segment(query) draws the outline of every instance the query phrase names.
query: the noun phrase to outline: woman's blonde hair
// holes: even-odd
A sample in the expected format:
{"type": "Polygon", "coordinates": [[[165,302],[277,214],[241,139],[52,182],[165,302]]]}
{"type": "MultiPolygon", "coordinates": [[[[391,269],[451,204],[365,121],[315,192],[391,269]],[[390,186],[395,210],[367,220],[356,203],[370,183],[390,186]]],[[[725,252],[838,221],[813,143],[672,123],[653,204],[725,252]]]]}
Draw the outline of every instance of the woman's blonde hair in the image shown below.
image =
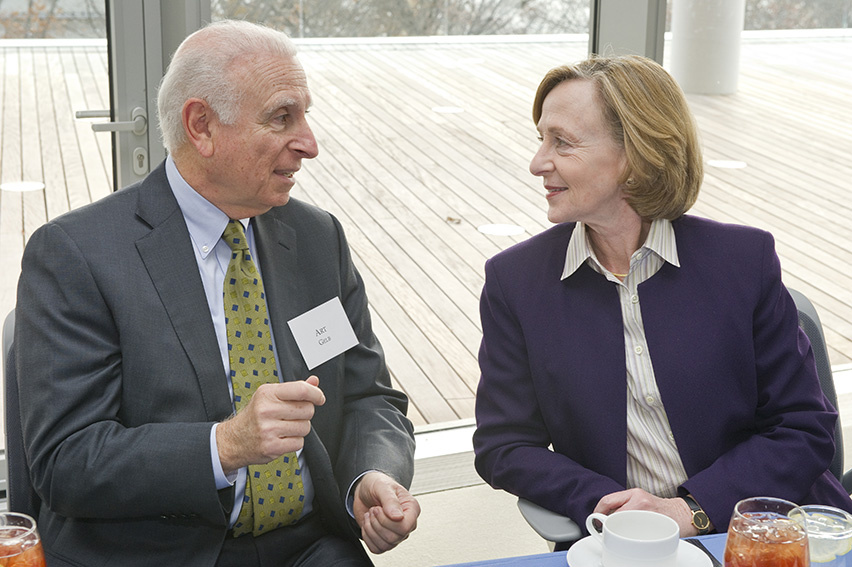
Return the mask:
{"type": "Polygon", "coordinates": [[[650,220],[664,218],[672,220],[684,214],[696,202],[703,177],[703,164],[696,126],[684,95],[676,81],[655,61],[641,56],[627,55],[623,56],[595,56],[576,64],[557,67],[548,72],[538,87],[533,106],[533,120],[538,125],[545,97],[560,83],[570,80],[589,80],[596,85],[604,117],[614,141],[626,150],[627,166],[620,181],[626,186],[627,201],[641,217],[650,220]]]}

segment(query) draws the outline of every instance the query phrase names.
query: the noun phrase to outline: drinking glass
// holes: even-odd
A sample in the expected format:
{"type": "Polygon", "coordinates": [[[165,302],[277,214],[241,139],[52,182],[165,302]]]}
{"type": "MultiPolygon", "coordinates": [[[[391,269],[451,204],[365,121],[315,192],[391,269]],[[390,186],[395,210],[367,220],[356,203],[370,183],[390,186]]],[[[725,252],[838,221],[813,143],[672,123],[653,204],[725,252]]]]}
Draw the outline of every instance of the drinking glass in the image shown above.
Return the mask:
{"type": "Polygon", "coordinates": [[[725,567],[810,567],[808,541],[804,512],[800,507],[789,501],[766,497],[756,497],[743,500],[736,504],[729,527],[724,559],[725,567]]]}
{"type": "Polygon", "coordinates": [[[815,567],[852,567],[852,515],[840,509],[828,506],[816,505],[809,505],[800,507],[804,512],[809,543],[811,564],[815,567]]]}
{"type": "Polygon", "coordinates": [[[46,567],[45,559],[35,520],[28,515],[17,513],[0,513],[0,567],[46,567]]]}

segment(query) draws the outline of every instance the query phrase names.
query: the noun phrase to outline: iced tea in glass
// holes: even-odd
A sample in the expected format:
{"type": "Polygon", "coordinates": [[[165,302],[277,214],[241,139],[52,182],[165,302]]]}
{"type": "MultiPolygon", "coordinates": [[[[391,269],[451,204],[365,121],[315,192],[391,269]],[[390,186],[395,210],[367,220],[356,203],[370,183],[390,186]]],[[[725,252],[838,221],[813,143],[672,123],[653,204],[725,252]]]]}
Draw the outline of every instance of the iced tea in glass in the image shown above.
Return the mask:
{"type": "Polygon", "coordinates": [[[45,559],[35,520],[28,515],[17,513],[0,513],[0,567],[46,567],[45,559]]]}
{"type": "Polygon", "coordinates": [[[766,497],[744,499],[736,504],[729,527],[724,559],[724,567],[810,567],[808,540],[803,510],[794,503],[784,500],[766,497]]]}

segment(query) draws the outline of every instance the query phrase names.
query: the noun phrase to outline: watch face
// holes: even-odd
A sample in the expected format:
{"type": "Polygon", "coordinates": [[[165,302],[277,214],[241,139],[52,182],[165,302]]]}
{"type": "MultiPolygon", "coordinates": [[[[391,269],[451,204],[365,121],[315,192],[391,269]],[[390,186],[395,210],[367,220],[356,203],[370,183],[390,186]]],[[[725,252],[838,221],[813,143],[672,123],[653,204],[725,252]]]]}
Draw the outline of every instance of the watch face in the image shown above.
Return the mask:
{"type": "Polygon", "coordinates": [[[709,518],[705,512],[701,511],[698,511],[693,514],[693,523],[696,528],[700,530],[705,530],[709,528],[710,524],[709,518]]]}

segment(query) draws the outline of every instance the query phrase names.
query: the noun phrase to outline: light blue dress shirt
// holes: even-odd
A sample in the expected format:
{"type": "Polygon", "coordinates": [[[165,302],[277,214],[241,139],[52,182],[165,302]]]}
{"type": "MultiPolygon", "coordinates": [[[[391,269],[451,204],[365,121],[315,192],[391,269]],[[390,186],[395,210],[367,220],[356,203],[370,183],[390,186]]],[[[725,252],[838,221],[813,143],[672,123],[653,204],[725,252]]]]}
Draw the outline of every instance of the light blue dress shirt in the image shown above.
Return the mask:
{"type": "MultiPolygon", "coordinates": [[[[223,290],[225,274],[231,258],[231,249],[221,237],[230,219],[219,209],[203,197],[184,180],[170,155],[166,161],[166,172],[168,181],[184,217],[189,232],[216,335],[225,373],[223,379],[227,382],[233,405],[233,389],[229,374],[230,368],[227,345],[227,335],[224,312],[223,290]]],[[[234,474],[226,476],[220,463],[216,441],[216,424],[213,425],[210,436],[210,450],[217,489],[235,485],[235,504],[231,514],[229,526],[233,526],[238,518],[245,492],[247,468],[240,469],[234,474]]],[[[301,450],[298,454],[305,494],[305,500],[302,517],[311,512],[314,491],[309,471],[301,450]]],[[[240,219],[245,228],[250,252],[262,277],[262,268],[259,264],[253,233],[253,225],[246,219],[240,219]]],[[[270,329],[273,339],[273,348],[275,348],[274,329],[270,329]]],[[[279,376],[283,376],[279,366],[279,376]]],[[[276,350],[276,362],[279,357],[276,350]]]]}

